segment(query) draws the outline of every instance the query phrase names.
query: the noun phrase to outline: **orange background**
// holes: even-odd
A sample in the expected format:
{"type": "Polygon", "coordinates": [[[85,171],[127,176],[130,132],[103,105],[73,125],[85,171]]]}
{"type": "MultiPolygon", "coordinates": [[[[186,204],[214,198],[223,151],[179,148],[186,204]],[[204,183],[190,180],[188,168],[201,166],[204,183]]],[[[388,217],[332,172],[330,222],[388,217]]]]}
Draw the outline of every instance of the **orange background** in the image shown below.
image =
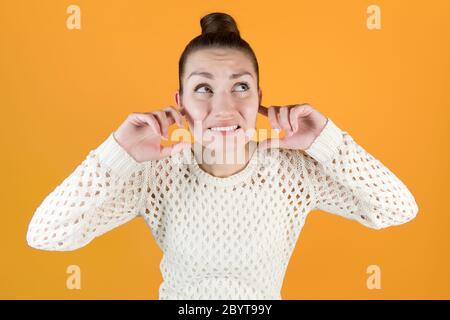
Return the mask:
{"type": "MultiPolygon", "coordinates": [[[[178,86],[178,59],[187,42],[200,33],[199,19],[208,12],[221,11],[231,14],[237,21],[242,37],[251,44],[259,60],[263,105],[278,105],[308,102],[346,131],[362,146],[389,168],[409,187],[419,206],[419,213],[416,219],[407,224],[382,230],[369,229],[356,222],[316,210],[308,218],[290,262],[282,290],[282,299],[387,299],[450,298],[450,212],[448,202],[450,172],[449,131],[448,126],[450,103],[450,1],[384,1],[202,1],[74,1],[0,0],[0,104],[2,113],[1,134],[1,242],[0,298],[85,299],[101,298],[157,299],[161,277],[159,266],[162,255],[143,219],[136,219],[101,236],[85,247],[72,252],[47,252],[28,248],[25,238],[28,224],[34,211],[48,194],[95,148],[133,112],[144,112],[175,104],[174,94],[178,86]],[[369,30],[366,26],[366,9],[372,3],[381,7],[382,30],[369,30]],[[73,264],[81,267],[81,290],[66,289],[66,267],[73,264]],[[81,7],[81,30],[66,29],[67,8],[72,3],[81,7]],[[368,290],[366,267],[372,264],[380,266],[382,289],[368,290]]],[[[268,121],[259,114],[258,126],[268,128],[268,121]]]]}

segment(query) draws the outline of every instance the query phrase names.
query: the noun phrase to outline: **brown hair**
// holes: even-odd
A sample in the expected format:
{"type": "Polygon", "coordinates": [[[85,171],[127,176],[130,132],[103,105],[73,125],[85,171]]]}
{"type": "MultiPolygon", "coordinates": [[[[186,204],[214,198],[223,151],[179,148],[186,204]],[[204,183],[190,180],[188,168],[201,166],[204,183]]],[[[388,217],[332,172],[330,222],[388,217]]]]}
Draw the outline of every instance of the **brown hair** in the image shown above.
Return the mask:
{"type": "Polygon", "coordinates": [[[183,93],[182,80],[184,73],[184,69],[187,58],[190,54],[198,50],[206,48],[228,48],[241,50],[243,52],[250,58],[254,67],[257,77],[257,84],[259,89],[259,71],[258,62],[253,50],[245,40],[241,38],[236,22],[230,15],[220,12],[214,12],[202,17],[200,21],[202,32],[203,33],[190,41],[184,50],[179,60],[179,91],[181,95],[183,93]]]}

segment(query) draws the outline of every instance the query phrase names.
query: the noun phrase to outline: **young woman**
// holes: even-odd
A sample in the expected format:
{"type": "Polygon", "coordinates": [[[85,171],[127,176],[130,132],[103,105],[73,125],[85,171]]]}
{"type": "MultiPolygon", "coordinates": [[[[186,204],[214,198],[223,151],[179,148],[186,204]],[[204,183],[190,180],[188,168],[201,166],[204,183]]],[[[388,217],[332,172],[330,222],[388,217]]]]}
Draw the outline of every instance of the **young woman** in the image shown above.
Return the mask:
{"type": "Polygon", "coordinates": [[[308,213],[318,209],[352,219],[369,228],[379,229],[402,224],[414,218],[419,210],[414,198],[407,188],[392,172],[355,142],[349,134],[308,104],[265,107],[261,105],[262,92],[259,86],[258,64],[253,49],[241,38],[233,17],[223,13],[211,13],[201,19],[202,34],[193,39],[186,47],[179,61],[179,90],[175,96],[177,108],[169,107],[151,112],[130,114],[123,124],[96,149],[92,150],[76,170],[45,198],[32,217],[26,238],[29,245],[37,249],[61,251],[74,250],[86,245],[96,237],[139,216],[143,217],[164,254],[160,266],[164,280],[159,289],[160,299],[281,299],[280,293],[286,268],[308,213]],[[268,117],[273,129],[285,129],[285,137],[278,139],[252,140],[258,112],[268,117]],[[168,139],[168,127],[176,122],[182,131],[184,118],[195,140],[194,144],[184,141],[167,146],[161,146],[161,139],[168,139]]]}

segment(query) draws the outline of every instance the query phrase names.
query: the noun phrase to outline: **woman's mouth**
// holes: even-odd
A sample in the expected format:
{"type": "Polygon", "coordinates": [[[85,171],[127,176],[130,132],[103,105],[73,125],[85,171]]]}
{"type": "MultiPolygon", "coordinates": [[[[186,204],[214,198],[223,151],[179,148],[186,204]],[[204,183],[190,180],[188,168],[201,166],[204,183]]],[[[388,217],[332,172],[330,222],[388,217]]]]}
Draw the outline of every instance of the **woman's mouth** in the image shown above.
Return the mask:
{"type": "Polygon", "coordinates": [[[232,126],[220,127],[216,127],[208,128],[209,131],[222,135],[228,135],[236,133],[241,127],[238,125],[234,125],[232,126]]]}

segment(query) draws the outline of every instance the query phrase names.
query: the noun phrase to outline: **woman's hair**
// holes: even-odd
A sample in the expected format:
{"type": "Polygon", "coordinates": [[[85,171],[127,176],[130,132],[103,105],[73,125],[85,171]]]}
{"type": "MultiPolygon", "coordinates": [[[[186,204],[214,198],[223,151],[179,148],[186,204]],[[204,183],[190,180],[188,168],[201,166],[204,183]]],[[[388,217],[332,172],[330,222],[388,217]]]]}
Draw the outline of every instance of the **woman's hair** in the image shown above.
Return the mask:
{"type": "Polygon", "coordinates": [[[217,48],[228,48],[240,50],[246,54],[250,58],[255,70],[257,77],[257,84],[259,89],[259,69],[257,59],[251,47],[245,40],[241,38],[236,22],[231,16],[225,13],[215,12],[202,17],[200,23],[202,30],[202,34],[196,37],[189,42],[182,54],[179,61],[179,91],[181,95],[183,92],[182,80],[184,73],[185,64],[188,56],[192,53],[200,49],[217,48]]]}

